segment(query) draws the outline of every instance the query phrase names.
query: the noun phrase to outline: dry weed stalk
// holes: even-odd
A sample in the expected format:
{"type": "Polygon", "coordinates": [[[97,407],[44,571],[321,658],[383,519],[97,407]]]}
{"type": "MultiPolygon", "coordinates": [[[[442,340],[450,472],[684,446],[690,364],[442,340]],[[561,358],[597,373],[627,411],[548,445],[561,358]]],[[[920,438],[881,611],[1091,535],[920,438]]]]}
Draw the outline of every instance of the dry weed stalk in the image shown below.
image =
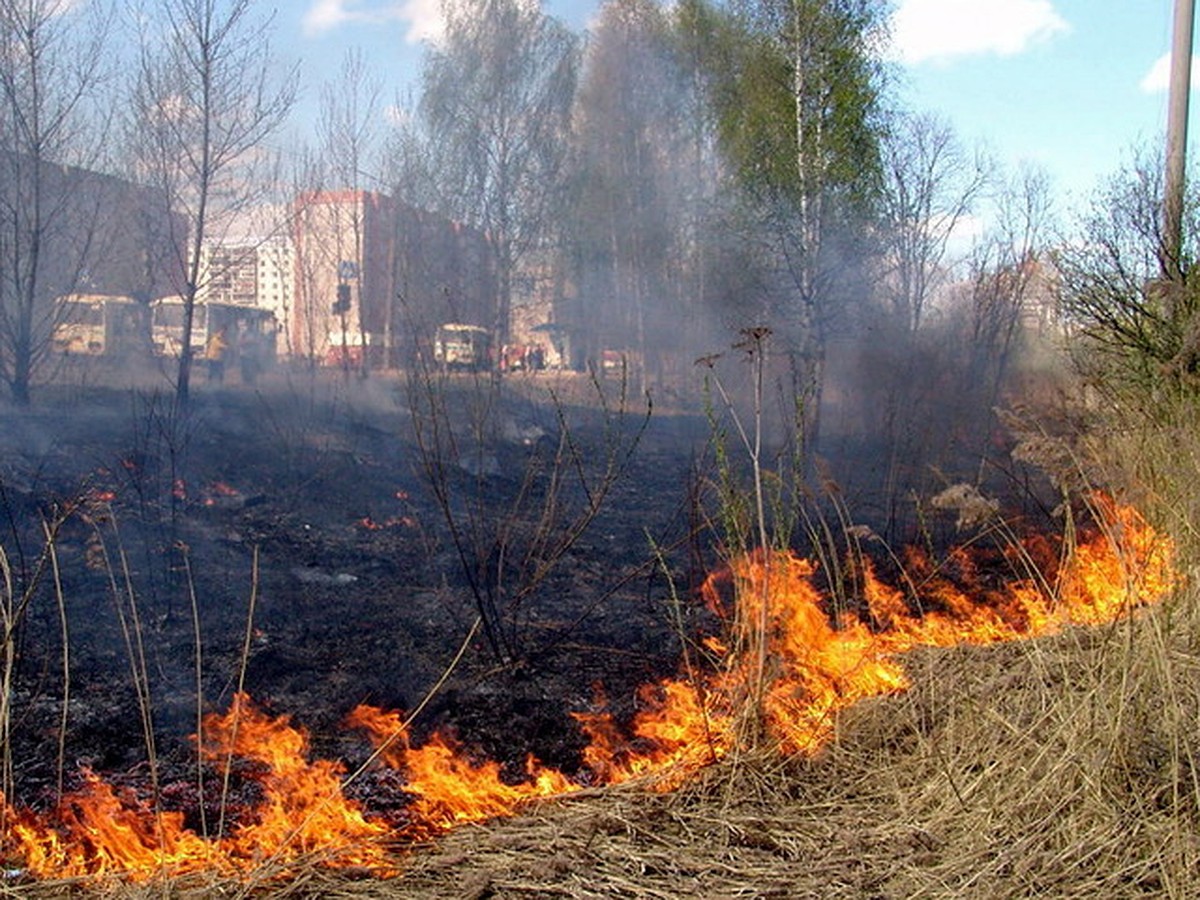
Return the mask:
{"type": "Polygon", "coordinates": [[[610,399],[595,371],[590,374],[591,394],[604,431],[598,454],[584,447],[567,415],[566,406],[553,389],[546,392],[558,434],[537,427],[522,435],[520,426],[507,421],[509,398],[500,380],[483,372],[460,378],[436,369],[423,359],[407,373],[407,397],[421,468],[446,527],[488,645],[498,662],[508,666],[529,653],[526,612],[528,602],[607,505],[611,491],[625,473],[653,413],[648,395],[644,413],[634,411],[623,373],[615,401],[610,399]],[[499,448],[521,445],[525,452],[516,471],[500,471],[499,448]],[[637,414],[632,430],[625,424],[637,414]]]}
{"type": "MultiPolygon", "coordinates": [[[[69,652],[66,646],[66,624],[62,614],[61,584],[58,578],[56,547],[60,530],[71,513],[70,509],[56,511],[51,519],[41,519],[43,545],[31,568],[18,572],[11,565],[7,552],[0,546],[0,649],[0,752],[0,795],[7,798],[13,796],[14,780],[12,741],[13,695],[20,658],[18,648],[22,629],[48,568],[53,575],[64,643],[63,658],[64,672],[69,670],[69,652]]],[[[0,810],[0,833],[6,826],[7,810],[0,810]]],[[[65,730],[59,730],[60,760],[62,759],[61,744],[65,730]]],[[[58,782],[61,796],[61,767],[58,782]]],[[[67,713],[64,698],[63,718],[67,713]]]]}
{"type": "Polygon", "coordinates": [[[715,368],[716,355],[698,361],[707,367],[706,384],[720,397],[723,413],[732,423],[741,447],[749,459],[753,491],[753,506],[748,516],[743,511],[739,488],[733,474],[733,467],[716,421],[716,414],[709,403],[709,414],[713,427],[721,485],[722,519],[729,552],[733,554],[747,553],[754,545],[762,555],[763,574],[757,589],[761,595],[751,602],[742,602],[748,592],[756,589],[735,575],[734,594],[735,600],[730,649],[727,664],[740,667],[746,659],[750,661],[750,675],[742,686],[744,697],[735,697],[737,751],[750,750],[761,746],[767,735],[764,699],[769,682],[769,572],[773,553],[764,487],[763,445],[765,342],[770,333],[765,327],[742,330],[742,339],[733,347],[743,353],[752,370],[752,416],[749,426],[744,423],[737,406],[715,368]]]}
{"type": "Polygon", "coordinates": [[[71,685],[71,675],[69,625],[59,563],[55,533],[44,519],[42,523],[44,541],[49,553],[53,582],[53,587],[59,623],[62,646],[61,657],[63,684],[59,725],[57,738],[56,773],[56,800],[61,803],[64,792],[64,776],[66,761],[66,743],[71,685]]]}

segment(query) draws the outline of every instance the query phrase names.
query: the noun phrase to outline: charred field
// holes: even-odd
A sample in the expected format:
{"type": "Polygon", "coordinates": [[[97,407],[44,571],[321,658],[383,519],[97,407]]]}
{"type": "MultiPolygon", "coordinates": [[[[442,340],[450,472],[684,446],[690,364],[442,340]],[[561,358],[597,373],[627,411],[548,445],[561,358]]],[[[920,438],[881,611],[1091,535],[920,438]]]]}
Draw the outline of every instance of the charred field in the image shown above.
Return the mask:
{"type": "MultiPolygon", "coordinates": [[[[335,375],[328,383],[198,392],[184,427],[170,420],[170,395],[97,388],[9,417],[4,440],[3,501],[13,569],[32,575],[45,542],[40,523],[61,520],[54,539],[64,609],[40,596],[30,605],[20,649],[18,717],[34,727],[14,730],[18,783],[53,783],[54,756],[43,753],[45,733],[61,715],[63,618],[69,631],[71,756],[105,772],[135,766],[145,757],[131,667],[145,666],[162,763],[193,755],[186,739],[197,718],[197,648],[205,708],[226,707],[239,686],[265,708],[294,716],[313,732],[318,753],[341,717],[358,702],[411,710],[444,672],[479,612],[472,583],[500,543],[518,553],[535,540],[558,540],[571,522],[546,522],[543,535],[530,535],[528,496],[527,476],[555,450],[542,433],[556,428],[558,412],[522,399],[512,401],[520,433],[501,435],[479,455],[456,444],[437,459],[464,535],[449,536],[445,511],[430,489],[399,383],[345,384],[335,375]]],[[[652,586],[663,575],[652,547],[686,548],[688,469],[702,450],[703,422],[659,416],[644,432],[596,516],[535,586],[514,559],[512,593],[526,593],[506,606],[498,650],[479,632],[450,679],[429,702],[418,728],[452,727],[495,759],[519,762],[527,752],[568,767],[580,748],[562,709],[586,707],[600,682],[616,701],[671,670],[679,656],[677,640],[652,586]]],[[[621,422],[570,425],[582,442],[627,441],[643,426],[636,414],[621,422]]],[[[575,499],[563,496],[554,515],[569,516],[575,499]]],[[[603,448],[580,446],[592,461],[604,462],[603,448]]],[[[498,602],[508,602],[508,586],[489,585],[498,602]]]]}
{"type": "MultiPolygon", "coordinates": [[[[725,560],[714,518],[711,426],[702,415],[614,401],[621,388],[570,376],[515,379],[501,391],[468,376],[438,384],[324,375],[269,378],[256,390],[203,386],[182,418],[165,391],[94,386],[51,389],[32,410],[4,410],[0,480],[4,546],[21,627],[14,629],[7,727],[9,803],[45,815],[97,773],[126,805],[178,815],[187,832],[233,831],[257,815],[266,791],[253,761],[222,777],[212,760],[198,767],[195,733],[246,695],[264,718],[303,729],[305,755],[356,774],[344,794],[385,830],[400,867],[391,877],[364,877],[369,866],[324,865],[319,844],[281,863],[268,856],[243,876],[191,870],[162,879],[123,879],[121,860],[109,861],[100,880],[30,878],[11,850],[3,894],[30,895],[403,897],[711,897],[1120,896],[1172,893],[1200,856],[1195,840],[1169,838],[1191,816],[1190,753],[1172,728],[1193,706],[1184,702],[1162,717],[1162,683],[1197,684],[1193,655],[1138,656],[1136,647],[1163,643],[1156,612],[1090,629],[1052,629],[1038,641],[897,642],[861,666],[892,678],[890,655],[904,649],[906,688],[857,695],[839,670],[819,753],[761,754],[731,748],[668,793],[609,783],[590,760],[588,718],[600,707],[625,731],[648,704],[645,686],[670,680],[726,624],[700,586],[725,560]],[[570,796],[469,827],[421,829],[403,779],[374,761],[372,743],[345,720],[359,706],[413,712],[407,747],[447,735],[468,759],[496,762],[502,783],[524,782],[529,757],[575,780],[570,796]],[[1131,663],[1155,669],[1153,677],[1130,681],[1131,663]]],[[[830,637],[883,635],[887,616],[865,588],[838,591],[828,568],[813,580],[849,603],[864,632],[823,599],[830,637]]],[[[1019,515],[1044,525],[1051,501],[1026,488],[1016,499],[1019,515]]],[[[993,553],[971,577],[997,597],[1006,561],[993,553]]],[[[950,540],[954,511],[924,521],[930,540],[950,540]]],[[[992,597],[987,627],[1026,621],[992,597]]],[[[933,614],[972,620],[940,593],[933,614]]]]}

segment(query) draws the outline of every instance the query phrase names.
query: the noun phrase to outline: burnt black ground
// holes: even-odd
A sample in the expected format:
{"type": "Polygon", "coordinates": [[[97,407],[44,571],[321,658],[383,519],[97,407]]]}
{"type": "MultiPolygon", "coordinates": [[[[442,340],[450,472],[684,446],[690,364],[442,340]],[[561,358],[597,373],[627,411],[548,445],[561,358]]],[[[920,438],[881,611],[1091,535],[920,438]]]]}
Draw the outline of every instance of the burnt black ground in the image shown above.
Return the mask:
{"type": "MultiPolygon", "coordinates": [[[[192,813],[197,714],[226,711],[238,686],[270,714],[287,715],[310,734],[314,755],[357,765],[370,748],[341,721],[360,702],[407,712],[421,704],[466,642],[460,661],[414,721],[415,739],[444,728],[481,756],[500,761],[518,778],[528,753],[569,773],[578,770],[584,738],[569,713],[591,709],[600,691],[619,721],[634,714],[640,686],[678,673],[682,634],[695,636],[718,627],[695,588],[721,562],[711,427],[697,398],[683,410],[647,407],[617,380],[598,383],[576,374],[521,374],[496,385],[483,376],[419,377],[276,371],[253,386],[197,382],[187,415],[178,415],[162,373],[128,377],[103,372],[40,390],[31,410],[0,405],[0,543],[13,573],[16,647],[11,718],[16,803],[41,807],[52,801],[61,763],[69,782],[84,764],[108,778],[146,787],[149,756],[137,685],[148,697],[163,801],[192,813]],[[597,514],[575,535],[571,526],[604,487],[597,514]],[[493,628],[471,632],[484,600],[493,628]],[[53,561],[45,552],[44,524],[55,528],[53,561]]],[[[834,505],[824,523],[848,535],[879,502],[883,455],[867,441],[835,439],[839,454],[815,478],[834,505]]],[[[997,477],[1029,516],[1050,508],[1015,480],[1002,451],[997,477]]],[[[923,542],[953,541],[953,515],[920,519],[923,542]]],[[[952,468],[925,465],[921,478],[947,479],[952,468]]],[[[745,455],[727,433],[726,448],[745,465],[745,455]]]]}
{"type": "Polygon", "coordinates": [[[135,685],[145,677],[163,783],[185,782],[195,764],[190,740],[198,711],[225,711],[238,685],[270,713],[287,714],[310,733],[315,755],[356,761],[369,748],[339,723],[359,702],[406,711],[419,703],[449,665],[476,618],[479,575],[473,561],[502,552],[512,556],[505,585],[494,586],[501,616],[502,653],[479,632],[458,666],[416,721],[417,734],[444,727],[481,753],[519,768],[527,753],[571,771],[584,740],[567,713],[589,708],[600,684],[617,714],[631,713],[638,685],[674,673],[680,650],[669,603],[679,596],[691,628],[708,615],[690,592],[703,569],[716,563],[707,537],[696,536],[695,486],[703,476],[707,427],[702,416],[655,412],[646,422],[636,403],[625,416],[606,416],[582,376],[526,376],[517,390],[504,386],[497,431],[478,440],[455,411],[492,387],[464,377],[438,387],[449,395],[455,446],[433,454],[444,468],[445,504],[437,499],[417,445],[404,382],[394,377],[344,378],[337,373],[277,373],[254,387],[197,383],[188,415],[174,415],[170,389],[161,383],[47,386],[29,410],[0,407],[0,536],[19,594],[33,584],[19,624],[12,721],[17,803],[45,803],[56,780],[61,736],[68,779],[81,763],[117,779],[145,771],[147,752],[135,685]],[[543,577],[517,575],[519,557],[541,537],[553,544],[586,502],[577,466],[593,490],[610,460],[621,466],[597,515],[543,577]],[[59,523],[53,543],[61,592],[44,555],[43,523],[59,523]],[[442,506],[450,505],[469,564],[458,553],[442,506]],[[552,488],[561,517],[549,525],[538,525],[552,488]],[[70,697],[62,732],[63,693],[70,697]]]}

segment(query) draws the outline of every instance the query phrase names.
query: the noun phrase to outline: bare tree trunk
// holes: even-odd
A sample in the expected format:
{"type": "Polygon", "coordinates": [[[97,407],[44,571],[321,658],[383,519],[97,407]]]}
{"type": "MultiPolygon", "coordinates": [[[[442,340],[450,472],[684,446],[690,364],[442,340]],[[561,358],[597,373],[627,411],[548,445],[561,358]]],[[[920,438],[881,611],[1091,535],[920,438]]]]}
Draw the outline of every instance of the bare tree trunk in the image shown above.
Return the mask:
{"type": "Polygon", "coordinates": [[[102,48],[108,32],[103,10],[92,9],[99,17],[75,18],[60,15],[60,4],[44,0],[0,4],[0,134],[4,134],[3,175],[0,179],[0,243],[6,254],[0,281],[0,366],[16,404],[30,405],[35,370],[48,357],[57,310],[54,300],[75,288],[93,243],[89,228],[95,225],[95,216],[87,216],[88,193],[81,190],[66,162],[86,163],[95,159],[102,141],[89,111],[100,102],[102,48]]]}
{"type": "Polygon", "coordinates": [[[147,23],[128,133],[134,162],[160,189],[169,212],[187,219],[183,233],[172,231],[175,255],[183,283],[177,287],[184,304],[184,333],[177,370],[176,401],[181,410],[189,405],[194,355],[191,344],[197,298],[202,291],[200,260],[208,241],[224,238],[231,223],[258,204],[269,180],[260,169],[271,161],[262,151],[264,141],[281,126],[296,97],[294,73],[273,72],[267,20],[254,21],[252,0],[233,0],[222,6],[194,0],[163,0],[146,11],[158,20],[147,23]]]}

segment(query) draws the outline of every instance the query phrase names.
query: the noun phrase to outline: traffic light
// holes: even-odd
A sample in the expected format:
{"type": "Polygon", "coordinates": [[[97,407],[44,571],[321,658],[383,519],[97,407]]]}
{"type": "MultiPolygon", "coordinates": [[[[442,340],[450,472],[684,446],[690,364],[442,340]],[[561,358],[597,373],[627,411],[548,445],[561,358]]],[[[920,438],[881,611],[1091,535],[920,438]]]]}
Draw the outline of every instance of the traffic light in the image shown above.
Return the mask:
{"type": "Polygon", "coordinates": [[[351,303],[350,284],[339,284],[337,287],[337,298],[332,308],[333,314],[338,315],[344,315],[349,312],[351,303]]]}

